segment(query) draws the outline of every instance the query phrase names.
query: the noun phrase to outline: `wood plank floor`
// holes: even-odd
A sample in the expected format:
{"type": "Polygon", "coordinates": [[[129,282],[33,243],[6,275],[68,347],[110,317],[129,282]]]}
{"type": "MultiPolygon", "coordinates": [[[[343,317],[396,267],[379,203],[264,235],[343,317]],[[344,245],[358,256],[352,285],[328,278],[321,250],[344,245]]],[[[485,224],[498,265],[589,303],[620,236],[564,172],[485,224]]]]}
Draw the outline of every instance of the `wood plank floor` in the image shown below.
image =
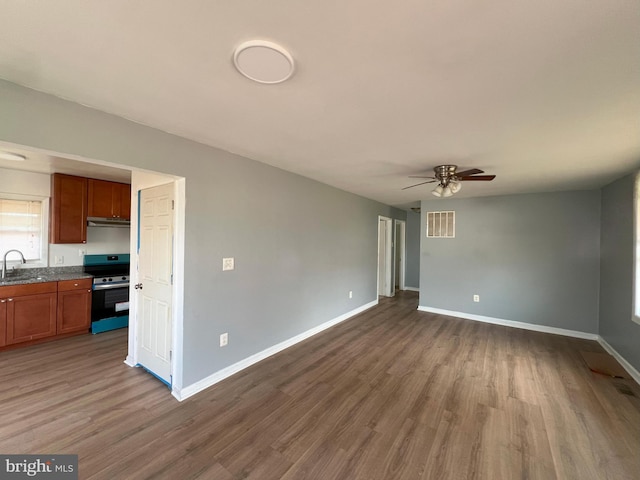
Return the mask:
{"type": "Polygon", "coordinates": [[[142,371],[122,364],[126,354],[126,330],[78,337],[0,354],[0,453],[79,453],[80,479],[349,479],[640,479],[640,388],[634,382],[595,375],[585,367],[579,351],[603,351],[595,342],[486,324],[416,311],[417,295],[409,292],[382,301],[379,306],[266,360],[179,404],[164,385],[142,371]]]}

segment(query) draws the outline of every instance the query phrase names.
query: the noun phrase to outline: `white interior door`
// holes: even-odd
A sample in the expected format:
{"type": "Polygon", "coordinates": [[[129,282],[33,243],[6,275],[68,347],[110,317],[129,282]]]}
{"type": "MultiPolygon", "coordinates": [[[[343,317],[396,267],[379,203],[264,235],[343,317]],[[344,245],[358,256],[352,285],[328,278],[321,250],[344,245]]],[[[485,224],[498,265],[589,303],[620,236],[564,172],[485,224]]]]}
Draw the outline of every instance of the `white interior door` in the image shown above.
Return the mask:
{"type": "Polygon", "coordinates": [[[174,184],[169,184],[141,190],[139,202],[139,237],[138,266],[136,290],[137,316],[137,348],[139,364],[167,383],[171,385],[172,305],[173,230],[174,184]]]}
{"type": "Polygon", "coordinates": [[[399,220],[395,220],[394,244],[395,258],[394,266],[395,276],[395,287],[399,290],[405,290],[405,270],[406,266],[405,253],[405,236],[406,222],[399,220]]]}
{"type": "Polygon", "coordinates": [[[386,295],[387,286],[386,285],[386,263],[385,259],[386,245],[386,222],[382,219],[379,220],[378,243],[379,241],[378,250],[378,295],[386,295]]]}
{"type": "Polygon", "coordinates": [[[384,217],[379,217],[378,246],[378,295],[389,296],[393,296],[393,279],[392,236],[393,232],[392,219],[384,217]]]}

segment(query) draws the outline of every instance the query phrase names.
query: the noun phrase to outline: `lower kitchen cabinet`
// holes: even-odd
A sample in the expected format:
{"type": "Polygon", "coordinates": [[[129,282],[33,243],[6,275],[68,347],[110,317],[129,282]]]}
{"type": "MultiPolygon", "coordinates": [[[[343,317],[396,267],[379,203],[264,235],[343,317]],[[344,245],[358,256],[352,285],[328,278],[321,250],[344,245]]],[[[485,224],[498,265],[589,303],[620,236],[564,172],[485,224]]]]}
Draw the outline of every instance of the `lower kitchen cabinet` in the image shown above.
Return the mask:
{"type": "Polygon", "coordinates": [[[57,334],[61,334],[82,331],[87,331],[90,327],[91,303],[91,289],[92,283],[91,279],[80,279],[78,280],[70,280],[58,282],[57,312],[57,334]]]}
{"type": "Polygon", "coordinates": [[[6,345],[10,345],[39,339],[56,335],[56,323],[57,285],[55,281],[44,283],[0,288],[0,301],[5,300],[4,304],[6,323],[6,345]]]}
{"type": "Polygon", "coordinates": [[[9,348],[21,343],[52,339],[56,336],[88,332],[90,327],[91,303],[91,289],[92,281],[89,277],[84,279],[28,284],[20,284],[0,287],[0,348],[4,347],[9,348]]]}

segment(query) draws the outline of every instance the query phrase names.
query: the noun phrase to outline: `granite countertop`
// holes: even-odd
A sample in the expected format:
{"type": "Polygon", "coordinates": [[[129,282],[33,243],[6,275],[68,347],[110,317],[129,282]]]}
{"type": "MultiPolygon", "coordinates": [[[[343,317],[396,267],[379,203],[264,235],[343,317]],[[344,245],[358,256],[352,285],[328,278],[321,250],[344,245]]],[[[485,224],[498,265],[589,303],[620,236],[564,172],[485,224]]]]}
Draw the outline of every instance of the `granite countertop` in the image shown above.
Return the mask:
{"type": "Polygon", "coordinates": [[[26,269],[24,268],[8,271],[5,279],[0,279],[0,286],[27,284],[50,282],[88,278],[92,278],[92,276],[83,272],[83,266],[78,267],[60,267],[38,268],[26,269]]]}

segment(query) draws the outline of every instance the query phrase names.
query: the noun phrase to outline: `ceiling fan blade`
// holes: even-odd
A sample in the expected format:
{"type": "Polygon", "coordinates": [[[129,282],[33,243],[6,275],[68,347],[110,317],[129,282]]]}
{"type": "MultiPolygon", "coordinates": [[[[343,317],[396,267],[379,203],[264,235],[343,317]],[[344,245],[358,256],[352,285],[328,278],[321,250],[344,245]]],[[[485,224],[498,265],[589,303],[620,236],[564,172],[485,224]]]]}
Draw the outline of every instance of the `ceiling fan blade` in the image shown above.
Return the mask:
{"type": "Polygon", "coordinates": [[[407,178],[427,178],[434,179],[436,178],[432,175],[430,176],[410,176],[407,178]]]}
{"type": "Polygon", "coordinates": [[[455,175],[458,177],[473,175],[477,174],[484,173],[484,171],[479,169],[474,169],[471,169],[460,172],[456,172],[455,175]]]}
{"type": "Polygon", "coordinates": [[[405,190],[411,188],[429,183],[433,183],[437,180],[429,180],[431,181],[422,182],[417,184],[402,188],[402,190],[405,190]]]}
{"type": "Polygon", "coordinates": [[[489,181],[493,180],[496,176],[497,175],[474,175],[476,176],[471,176],[459,177],[459,180],[464,181],[489,181]]]}

